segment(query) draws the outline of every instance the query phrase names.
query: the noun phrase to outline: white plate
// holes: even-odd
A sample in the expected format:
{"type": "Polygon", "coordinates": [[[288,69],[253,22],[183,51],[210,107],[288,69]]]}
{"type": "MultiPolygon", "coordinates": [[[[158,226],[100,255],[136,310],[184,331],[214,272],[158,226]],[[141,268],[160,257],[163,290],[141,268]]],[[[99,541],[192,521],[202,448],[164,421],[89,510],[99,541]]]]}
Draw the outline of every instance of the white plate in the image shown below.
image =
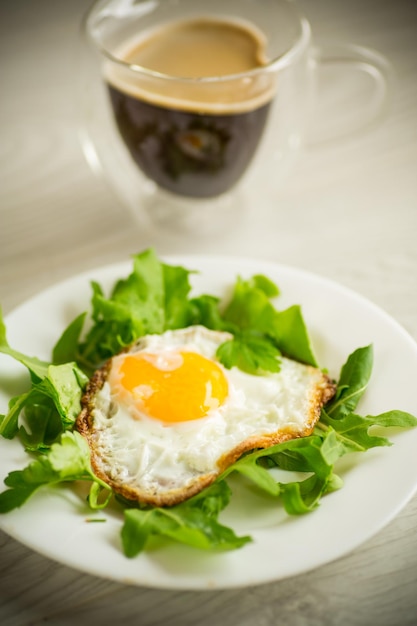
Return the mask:
{"type": "MultiPolygon", "coordinates": [[[[279,504],[253,492],[238,493],[221,519],[232,525],[238,534],[252,534],[253,542],[236,551],[219,554],[211,554],[171,543],[130,560],[122,555],[120,540],[121,518],[114,512],[91,514],[79,494],[67,487],[40,490],[19,510],[0,516],[0,526],[17,540],[44,555],[81,571],[127,583],[153,587],[187,589],[217,589],[257,584],[280,579],[310,570],[340,557],[366,541],[392,519],[413,495],[417,487],[417,429],[388,433],[394,446],[373,449],[365,453],[345,457],[341,469],[345,484],[341,490],[326,496],[317,511],[302,517],[288,517],[279,504]],[[94,515],[106,519],[106,523],[86,523],[94,515]]],[[[282,292],[277,304],[279,310],[296,303],[301,304],[320,364],[337,377],[346,358],[355,348],[374,343],[375,363],[371,384],[358,410],[362,414],[376,414],[391,409],[400,409],[417,415],[415,384],[417,372],[417,346],[402,328],[384,312],[362,297],[330,281],[303,271],[269,263],[243,259],[187,256],[166,258],[167,262],[184,266],[202,272],[192,276],[194,291],[224,295],[238,275],[248,277],[256,273],[265,273],[278,284],[282,292]]],[[[48,360],[53,345],[63,329],[79,312],[88,308],[91,295],[89,281],[94,278],[109,289],[117,278],[131,273],[131,263],[124,263],[83,274],[50,288],[21,306],[7,317],[8,340],[14,348],[48,360]]],[[[9,358],[0,354],[0,412],[5,412],[9,397],[21,391],[27,377],[24,369],[9,358]]],[[[0,439],[0,480],[12,470],[24,467],[29,460],[18,442],[0,439]]]]}

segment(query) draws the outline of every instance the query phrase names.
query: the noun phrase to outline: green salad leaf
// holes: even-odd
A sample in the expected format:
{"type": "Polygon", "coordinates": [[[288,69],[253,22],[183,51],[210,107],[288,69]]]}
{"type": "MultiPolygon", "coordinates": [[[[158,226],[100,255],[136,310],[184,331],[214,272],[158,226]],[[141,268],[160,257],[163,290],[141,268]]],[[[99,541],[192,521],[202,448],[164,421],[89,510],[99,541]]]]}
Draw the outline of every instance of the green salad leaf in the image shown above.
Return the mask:
{"type": "Polygon", "coordinates": [[[267,276],[255,275],[248,281],[238,277],[231,298],[225,303],[213,295],[203,294],[197,297],[191,297],[190,277],[194,272],[181,267],[169,265],[160,261],[152,248],[134,256],[132,273],[125,278],[118,280],[108,298],[98,282],[92,282],[92,324],[83,338],[82,331],[86,318],[84,312],[73,320],[56,344],[53,353],[53,362],[58,364],[72,359],[89,375],[106,360],[145,334],[159,333],[192,325],[202,325],[214,330],[227,331],[234,336],[227,346],[222,346],[218,353],[219,360],[228,368],[235,366],[251,373],[273,372],[279,369],[278,357],[281,351],[289,357],[313,365],[317,364],[300,307],[291,307],[285,311],[277,311],[272,300],[280,295],[279,289],[267,276]]]}
{"type": "MultiPolygon", "coordinates": [[[[188,296],[190,289],[189,276],[191,272],[181,267],[170,266],[161,262],[153,250],[149,249],[133,257],[133,271],[125,278],[117,281],[109,297],[106,297],[102,288],[97,282],[92,282],[92,316],[93,324],[84,339],[78,343],[76,360],[83,369],[91,373],[103,362],[140,337],[146,334],[162,333],[163,331],[189,325],[191,305],[188,296]]],[[[76,325],[75,335],[78,329],[79,320],[75,320],[71,326],[76,325]]],[[[58,345],[64,341],[60,338],[58,345]]]]}
{"type": "Polygon", "coordinates": [[[382,446],[388,446],[392,445],[388,439],[379,435],[373,434],[370,430],[372,426],[409,428],[417,425],[416,418],[409,413],[397,410],[392,410],[375,416],[361,416],[354,413],[350,413],[343,418],[337,420],[331,419],[324,410],[321,419],[321,426],[326,425],[332,428],[336,434],[338,440],[343,446],[344,453],[360,451],[365,451],[373,447],[382,446]]]}
{"type": "Polygon", "coordinates": [[[250,331],[243,331],[239,333],[236,333],[232,339],[225,342],[219,346],[216,355],[224,366],[229,369],[234,366],[250,374],[256,375],[266,371],[273,372],[278,372],[280,368],[279,356],[281,352],[271,343],[266,341],[260,336],[250,331]]]}
{"type": "Polygon", "coordinates": [[[7,341],[3,318],[0,310],[0,352],[7,354],[27,367],[31,378],[31,389],[10,400],[8,413],[0,417],[0,435],[6,438],[13,438],[19,431],[24,433],[24,438],[30,448],[35,448],[47,446],[64,430],[73,426],[81,407],[80,403],[83,390],[88,380],[84,372],[73,362],[69,362],[58,365],[41,361],[35,357],[27,356],[11,348],[7,341]],[[19,427],[19,416],[24,410],[27,416],[31,432],[30,436],[23,426],[19,427]]]}
{"type": "Polygon", "coordinates": [[[256,275],[249,280],[238,279],[231,299],[224,311],[223,316],[226,322],[234,326],[241,331],[250,331],[258,333],[258,336],[263,338],[264,343],[272,344],[278,350],[290,358],[316,366],[317,362],[302,314],[299,306],[293,306],[283,311],[278,311],[270,299],[279,295],[279,289],[267,277],[256,275]]]}
{"type": "Polygon", "coordinates": [[[87,316],[87,312],[83,312],[74,319],[65,330],[53,348],[52,355],[52,361],[55,365],[64,364],[70,362],[76,362],[80,359],[79,348],[78,346],[85,322],[87,316]]]}
{"type": "Polygon", "coordinates": [[[263,450],[259,450],[248,454],[236,462],[226,470],[225,474],[228,475],[233,472],[242,473],[262,490],[273,496],[280,496],[286,509],[289,514],[302,514],[310,511],[317,507],[322,496],[340,486],[340,481],[333,471],[334,455],[327,456],[326,436],[313,435],[308,437],[290,440],[263,450]],[[287,483],[274,480],[269,470],[273,467],[302,473],[306,476],[301,480],[287,483]]]}
{"type": "Polygon", "coordinates": [[[314,354],[311,342],[304,319],[303,318],[300,306],[294,305],[287,309],[276,314],[272,331],[272,335],[282,353],[295,360],[314,366],[318,366],[317,360],[314,354]]]}
{"type": "Polygon", "coordinates": [[[224,481],[218,481],[199,494],[182,503],[175,506],[162,508],[156,507],[144,510],[136,508],[128,508],[125,512],[125,519],[121,534],[124,552],[127,557],[134,557],[141,552],[152,537],[163,536],[199,549],[229,550],[239,548],[252,540],[249,536],[238,537],[232,529],[219,523],[218,518],[220,511],[226,507],[230,498],[230,489],[224,481]]]}
{"type": "Polygon", "coordinates": [[[163,330],[172,330],[185,327],[191,325],[192,308],[192,304],[189,296],[191,288],[190,281],[190,276],[193,272],[179,266],[173,266],[162,263],[164,300],[164,319],[163,330]]]}
{"type": "Polygon", "coordinates": [[[0,513],[5,513],[21,506],[39,488],[46,485],[55,485],[59,483],[77,480],[87,480],[92,481],[94,486],[98,485],[107,492],[107,496],[102,504],[98,503],[96,486],[91,493],[90,504],[91,508],[102,508],[107,505],[112,494],[110,487],[94,475],[90,462],[90,451],[86,440],[77,432],[64,432],[59,442],[53,444],[47,454],[43,454],[24,469],[10,472],[4,481],[8,489],[0,494],[0,513]]]}
{"type": "Polygon", "coordinates": [[[373,366],[373,348],[371,345],[356,350],[351,354],[342,368],[339,377],[337,391],[333,399],[328,405],[326,409],[327,414],[334,419],[339,419],[354,410],[367,387],[370,379],[373,366]]]}

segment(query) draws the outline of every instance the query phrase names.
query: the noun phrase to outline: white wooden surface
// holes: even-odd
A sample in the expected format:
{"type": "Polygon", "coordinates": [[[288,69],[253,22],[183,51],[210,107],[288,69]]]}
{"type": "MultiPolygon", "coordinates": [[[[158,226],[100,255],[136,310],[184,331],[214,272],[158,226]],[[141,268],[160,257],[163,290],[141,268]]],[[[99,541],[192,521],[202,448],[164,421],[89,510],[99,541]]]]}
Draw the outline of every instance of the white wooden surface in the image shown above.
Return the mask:
{"type": "MultiPolygon", "coordinates": [[[[0,102],[0,301],[6,313],[42,288],[82,270],[127,258],[130,254],[154,244],[160,254],[201,252],[245,255],[302,267],[336,280],[363,294],[390,313],[417,339],[417,8],[416,0],[304,0],[299,3],[311,20],[317,40],[350,41],[377,49],[391,60],[395,81],[390,111],[383,122],[363,133],[327,146],[306,150],[284,187],[271,192],[263,210],[255,194],[256,210],[250,211],[230,233],[206,238],[143,232],[125,207],[120,206],[104,183],[93,176],[85,161],[76,137],[75,62],[80,19],[88,3],[82,0],[0,0],[1,93],[0,102]]],[[[413,499],[392,523],[351,554],[311,573],[250,589],[206,592],[162,591],[129,587],[76,572],[40,556],[0,532],[0,623],[6,626],[29,624],[110,624],[173,625],[210,624],[256,626],[278,625],[405,626],[417,623],[417,498],[413,499]]]]}

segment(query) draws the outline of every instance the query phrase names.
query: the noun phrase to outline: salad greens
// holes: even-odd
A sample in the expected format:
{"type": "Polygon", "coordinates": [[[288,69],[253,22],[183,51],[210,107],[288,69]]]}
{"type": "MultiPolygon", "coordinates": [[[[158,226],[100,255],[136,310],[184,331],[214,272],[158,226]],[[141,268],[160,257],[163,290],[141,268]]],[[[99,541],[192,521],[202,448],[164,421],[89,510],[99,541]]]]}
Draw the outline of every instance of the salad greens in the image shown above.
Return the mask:
{"type": "Polygon", "coordinates": [[[8,344],[4,322],[0,310],[0,352],[10,356],[24,365],[29,371],[31,382],[30,390],[10,400],[8,413],[0,416],[0,433],[3,437],[12,439],[18,432],[23,436],[27,449],[48,447],[62,431],[73,426],[80,409],[81,397],[88,378],[75,362],[69,362],[56,365],[52,363],[46,363],[34,357],[27,356],[11,348],[8,344]],[[31,427],[29,432],[23,425],[19,426],[19,415],[25,411],[26,424],[31,427]]]}
{"type": "Polygon", "coordinates": [[[108,296],[99,284],[92,281],[91,311],[82,312],[69,324],[53,348],[51,362],[45,362],[15,350],[8,344],[5,325],[0,312],[0,351],[23,364],[30,373],[30,389],[10,400],[7,413],[0,416],[0,434],[9,440],[17,436],[33,460],[22,470],[10,472],[4,481],[7,489],[0,494],[0,514],[21,506],[40,487],[81,480],[91,483],[88,502],[92,509],[105,508],[115,499],[124,511],[124,522],[120,530],[125,555],[132,558],[146,548],[151,538],[164,537],[202,549],[227,550],[239,548],[252,539],[247,536],[239,537],[218,519],[232,497],[228,479],[230,475],[242,475],[258,489],[281,502],[289,515],[305,514],[315,509],[324,495],[340,488],[343,484],[335,469],[338,460],[348,453],[365,451],[374,447],[392,445],[388,439],[374,432],[374,427],[413,427],[417,425],[416,417],[395,409],[375,416],[362,416],[356,413],[357,406],[370,381],[373,362],[373,346],[360,347],[349,356],[341,369],[335,396],[323,409],[320,419],[311,435],[245,454],[219,477],[214,484],[181,504],[163,508],[137,505],[113,494],[109,486],[93,474],[88,444],[74,428],[83,392],[89,377],[106,360],[143,335],[199,324],[214,330],[226,330],[233,336],[218,347],[217,356],[226,368],[236,367],[256,375],[271,371],[279,371],[281,355],[312,365],[318,366],[300,307],[295,305],[281,311],[273,304],[280,296],[278,287],[266,276],[256,275],[249,279],[238,277],[228,302],[206,293],[196,297],[191,295],[190,270],[162,263],[153,250],[149,249],[133,257],[133,271],[125,278],[119,279],[108,296]],[[301,474],[301,479],[290,482],[279,482],[274,477],[273,467],[301,474]]]}
{"type": "Polygon", "coordinates": [[[38,488],[44,485],[76,480],[85,480],[92,481],[89,497],[89,503],[92,509],[104,508],[108,503],[112,494],[109,486],[94,475],[90,462],[90,451],[87,441],[77,432],[65,431],[58,442],[52,444],[48,453],[40,456],[24,469],[9,473],[4,483],[10,488],[1,494],[2,497],[0,511],[4,513],[22,505],[38,488]],[[101,489],[108,491],[104,503],[100,504],[98,498],[101,489]]]}

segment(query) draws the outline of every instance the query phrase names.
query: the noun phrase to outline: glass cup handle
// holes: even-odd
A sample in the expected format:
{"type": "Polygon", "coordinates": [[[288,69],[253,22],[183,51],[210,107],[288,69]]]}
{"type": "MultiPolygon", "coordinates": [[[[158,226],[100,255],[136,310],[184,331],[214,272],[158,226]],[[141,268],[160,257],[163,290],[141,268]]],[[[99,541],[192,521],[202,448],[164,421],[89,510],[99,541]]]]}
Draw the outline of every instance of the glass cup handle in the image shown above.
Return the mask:
{"type": "Polygon", "coordinates": [[[313,72],[316,76],[316,90],[310,127],[307,137],[307,146],[315,146],[347,138],[365,131],[382,120],[388,110],[389,98],[391,92],[392,72],[389,61],[381,54],[371,49],[353,44],[329,43],[313,48],[311,60],[313,72]]]}

